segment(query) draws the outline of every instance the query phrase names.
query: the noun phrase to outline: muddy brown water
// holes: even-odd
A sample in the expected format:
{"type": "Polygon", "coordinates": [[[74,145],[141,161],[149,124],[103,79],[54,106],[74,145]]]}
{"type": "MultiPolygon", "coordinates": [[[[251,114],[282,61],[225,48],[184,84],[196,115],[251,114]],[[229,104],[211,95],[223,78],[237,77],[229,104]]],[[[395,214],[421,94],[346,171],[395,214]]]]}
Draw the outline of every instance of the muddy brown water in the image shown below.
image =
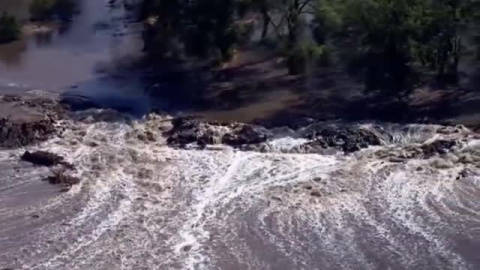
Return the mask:
{"type": "MultiPolygon", "coordinates": [[[[407,132],[396,134],[395,141],[381,147],[382,151],[395,152],[424,141],[447,137],[462,140],[462,145],[442,163],[437,157],[426,160],[411,159],[401,163],[379,158],[374,148],[352,155],[330,155],[287,153],[273,150],[267,153],[241,152],[221,145],[212,150],[174,149],[166,145],[162,132],[168,129],[169,121],[160,117],[140,121],[109,111],[111,121],[62,121],[65,132],[49,141],[22,149],[0,151],[0,269],[234,269],[480,269],[480,170],[480,141],[470,134],[439,134],[434,126],[414,126],[407,132]],[[20,162],[19,158],[25,150],[46,150],[62,155],[78,169],[73,173],[82,179],[82,183],[65,193],[41,180],[51,173],[48,168],[36,167],[20,162]],[[140,141],[138,135],[147,131],[154,135],[157,141],[140,141]],[[470,172],[466,177],[457,178],[464,169],[470,172]],[[428,130],[426,138],[419,135],[423,129],[428,130]]],[[[75,17],[70,27],[47,36],[25,35],[20,41],[0,46],[0,88],[2,93],[20,93],[34,89],[93,96],[110,104],[117,102],[119,106],[133,103],[147,108],[151,101],[141,90],[145,85],[132,73],[110,73],[137,57],[138,35],[134,26],[126,23],[122,9],[109,9],[105,0],[82,0],[80,14],[75,17]]],[[[212,118],[252,118],[255,112],[270,113],[268,108],[277,108],[296,99],[292,97],[257,108],[253,104],[244,111],[212,111],[212,118]]],[[[26,16],[27,1],[0,0],[0,7],[20,16],[26,16]]],[[[295,138],[284,137],[271,142],[271,149],[286,148],[303,142],[295,138]]],[[[78,112],[82,119],[90,119],[90,112],[78,112]]]]}
{"type": "Polygon", "coordinates": [[[51,151],[63,156],[78,169],[72,173],[83,181],[66,193],[60,193],[40,180],[49,170],[30,166],[18,161],[24,149],[0,151],[0,240],[0,268],[30,269],[274,269],[477,269],[480,265],[480,206],[478,198],[480,194],[480,141],[468,131],[446,133],[437,126],[412,126],[392,133],[391,140],[382,146],[368,149],[352,155],[335,154],[307,154],[279,151],[306,142],[300,139],[285,137],[272,140],[267,153],[245,152],[219,145],[207,150],[175,149],[167,145],[162,133],[170,127],[168,118],[156,116],[140,121],[112,112],[104,112],[112,121],[91,121],[99,116],[91,112],[79,112],[81,121],[64,121],[59,124],[65,128],[63,135],[27,149],[51,151]],[[439,139],[458,139],[462,143],[448,155],[426,159],[408,159],[403,162],[381,158],[386,154],[400,153],[418,143],[439,139]],[[149,131],[156,141],[141,141],[139,135],[149,131]]]}
{"type": "MultiPolygon", "coordinates": [[[[125,103],[129,100],[138,103],[138,107],[148,102],[143,93],[143,85],[138,79],[133,72],[121,71],[123,67],[127,67],[141,56],[142,43],[140,36],[141,25],[130,23],[132,14],[127,14],[120,2],[113,7],[108,5],[108,1],[100,0],[79,0],[78,14],[74,15],[71,23],[49,32],[27,32],[16,42],[0,45],[0,93],[20,93],[34,89],[39,89],[59,93],[70,93],[74,95],[90,96],[105,102],[110,98],[125,103]],[[111,75],[115,70],[115,76],[111,75]]],[[[21,22],[28,23],[28,10],[29,0],[0,0],[0,11],[7,11],[17,16],[21,22]]]]}

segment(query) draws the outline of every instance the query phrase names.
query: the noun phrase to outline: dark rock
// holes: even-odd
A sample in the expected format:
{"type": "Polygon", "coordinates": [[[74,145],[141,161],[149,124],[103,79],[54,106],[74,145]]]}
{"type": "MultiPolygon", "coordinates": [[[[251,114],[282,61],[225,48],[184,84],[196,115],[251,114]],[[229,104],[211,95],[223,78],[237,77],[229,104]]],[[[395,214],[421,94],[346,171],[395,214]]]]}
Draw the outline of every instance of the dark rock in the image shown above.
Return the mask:
{"type": "Polygon", "coordinates": [[[429,144],[425,145],[422,146],[421,149],[423,153],[423,157],[427,159],[439,154],[445,154],[450,151],[453,147],[457,145],[457,142],[455,141],[442,140],[438,140],[429,144]]]}
{"type": "Polygon", "coordinates": [[[156,141],[155,135],[151,132],[150,131],[146,131],[145,133],[147,140],[152,142],[156,141]]]}
{"type": "Polygon", "coordinates": [[[24,161],[32,163],[36,165],[51,167],[57,165],[65,165],[66,163],[64,160],[64,158],[56,154],[43,151],[31,152],[27,151],[22,155],[21,159],[24,161]]]}
{"type": "Polygon", "coordinates": [[[21,97],[17,95],[4,95],[2,98],[3,101],[8,102],[16,102],[21,101],[21,97]]]}
{"type": "Polygon", "coordinates": [[[322,178],[321,177],[317,177],[313,179],[314,182],[318,182],[322,181],[322,178]]]}
{"type": "Polygon", "coordinates": [[[19,147],[46,140],[57,131],[54,126],[55,121],[63,117],[65,113],[65,108],[54,100],[45,98],[31,98],[16,96],[3,96],[0,100],[0,147],[12,148],[19,147]]]}
{"type": "Polygon", "coordinates": [[[99,143],[98,143],[94,141],[90,141],[86,143],[87,145],[94,148],[99,146],[99,143]]]}
{"type": "Polygon", "coordinates": [[[225,134],[222,139],[223,143],[233,146],[237,146],[249,144],[257,144],[262,143],[273,137],[273,134],[265,128],[260,126],[248,125],[244,125],[239,131],[225,134]]]}
{"type": "Polygon", "coordinates": [[[185,246],[181,249],[185,252],[189,252],[192,248],[192,246],[191,245],[187,245],[185,246]]]}
{"type": "Polygon", "coordinates": [[[313,191],[309,194],[312,196],[317,197],[321,197],[321,193],[318,191],[313,191]]]}
{"type": "Polygon", "coordinates": [[[471,170],[467,169],[463,169],[459,174],[458,178],[457,176],[457,180],[458,180],[469,177],[469,176],[473,174],[471,170]]]}
{"type": "Polygon", "coordinates": [[[41,217],[37,214],[33,214],[32,217],[33,218],[37,219],[41,217]]]}
{"type": "Polygon", "coordinates": [[[59,170],[61,171],[56,171],[52,176],[48,176],[46,180],[51,184],[56,185],[61,185],[70,186],[75,185],[80,183],[80,179],[79,178],[67,175],[64,170],[59,170]]]}
{"type": "Polygon", "coordinates": [[[381,145],[381,140],[374,132],[355,125],[351,125],[343,124],[345,125],[323,124],[316,124],[307,128],[303,135],[308,139],[313,140],[313,142],[307,143],[305,147],[322,148],[335,148],[343,151],[347,153],[355,152],[367,147],[372,146],[381,145]]]}
{"type": "Polygon", "coordinates": [[[0,147],[4,147],[11,148],[25,146],[36,142],[43,141],[49,138],[51,134],[55,133],[54,122],[49,120],[29,121],[13,121],[9,119],[0,119],[0,147]]]}
{"type": "Polygon", "coordinates": [[[192,143],[197,142],[206,135],[202,129],[202,122],[196,117],[190,116],[192,117],[182,117],[176,118],[171,121],[173,126],[171,130],[164,135],[169,136],[167,140],[168,144],[180,145],[181,146],[192,143]]]}
{"type": "Polygon", "coordinates": [[[202,147],[220,142],[237,147],[244,145],[263,143],[273,136],[265,127],[238,123],[216,122],[209,122],[203,121],[197,117],[180,117],[182,118],[177,118],[172,121],[173,126],[171,130],[164,134],[168,137],[167,142],[171,145],[183,146],[192,143],[196,143],[202,147]]]}

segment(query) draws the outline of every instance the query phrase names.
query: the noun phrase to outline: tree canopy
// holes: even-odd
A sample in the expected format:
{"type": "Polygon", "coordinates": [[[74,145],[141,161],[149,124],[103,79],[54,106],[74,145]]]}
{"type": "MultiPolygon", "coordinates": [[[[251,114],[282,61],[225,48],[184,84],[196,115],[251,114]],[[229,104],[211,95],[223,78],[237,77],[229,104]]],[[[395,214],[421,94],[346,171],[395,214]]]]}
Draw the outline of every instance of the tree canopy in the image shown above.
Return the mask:
{"type": "Polygon", "coordinates": [[[261,39],[271,38],[286,54],[290,73],[302,72],[301,66],[307,61],[322,59],[321,64],[334,63],[346,66],[349,71],[364,81],[366,90],[374,91],[379,90],[401,95],[406,94],[417,85],[421,74],[434,74],[439,81],[446,83],[455,82],[458,78],[458,65],[465,50],[464,41],[469,35],[478,44],[480,37],[478,33],[479,13],[479,1],[475,0],[192,0],[144,0],[141,12],[142,18],[147,18],[147,29],[145,33],[145,48],[149,53],[158,57],[185,55],[204,57],[218,56],[223,62],[228,60],[244,34],[240,22],[246,14],[253,14],[260,18],[261,32],[261,39]]]}
{"type": "Polygon", "coordinates": [[[20,34],[20,27],[16,20],[13,16],[6,14],[8,13],[3,13],[0,17],[0,44],[10,42],[17,39],[20,34]]]}

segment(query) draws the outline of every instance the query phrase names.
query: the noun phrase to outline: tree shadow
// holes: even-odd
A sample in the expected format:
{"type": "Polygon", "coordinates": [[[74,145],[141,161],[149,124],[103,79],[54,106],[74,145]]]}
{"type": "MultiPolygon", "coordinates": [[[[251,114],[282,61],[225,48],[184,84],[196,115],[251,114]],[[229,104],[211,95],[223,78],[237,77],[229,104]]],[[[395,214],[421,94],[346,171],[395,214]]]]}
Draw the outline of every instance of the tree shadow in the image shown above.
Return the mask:
{"type": "Polygon", "coordinates": [[[331,72],[325,72],[315,78],[310,91],[302,97],[300,104],[285,109],[271,116],[257,118],[254,122],[269,126],[286,126],[295,127],[309,119],[317,121],[368,122],[420,123],[451,124],[463,124],[471,127],[480,126],[480,91],[478,91],[478,71],[471,76],[469,83],[462,86],[446,86],[431,84],[417,89],[406,98],[401,99],[380,92],[370,93],[365,93],[359,85],[341,73],[331,72]]]}

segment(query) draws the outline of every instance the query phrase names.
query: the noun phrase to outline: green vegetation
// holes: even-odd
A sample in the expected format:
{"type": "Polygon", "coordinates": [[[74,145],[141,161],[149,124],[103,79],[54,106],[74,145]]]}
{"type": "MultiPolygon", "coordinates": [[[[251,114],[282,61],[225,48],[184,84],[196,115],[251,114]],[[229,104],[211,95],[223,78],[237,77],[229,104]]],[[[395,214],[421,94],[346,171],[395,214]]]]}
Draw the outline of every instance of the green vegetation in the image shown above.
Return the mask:
{"type": "Polygon", "coordinates": [[[478,45],[480,35],[478,31],[480,1],[476,0],[196,0],[192,1],[164,0],[144,0],[140,13],[143,19],[148,18],[147,28],[144,35],[146,51],[155,59],[167,57],[192,56],[206,58],[217,58],[223,61],[228,61],[237,47],[248,39],[249,32],[239,21],[249,14],[255,14],[261,28],[261,39],[275,44],[278,49],[286,58],[290,74],[303,73],[308,62],[323,66],[330,65],[345,66],[349,72],[362,80],[365,84],[365,89],[371,91],[381,91],[402,97],[407,94],[422,82],[422,78],[435,78],[442,83],[455,83],[458,79],[458,66],[466,51],[464,38],[470,37],[478,45]]]}
{"type": "MultiPolygon", "coordinates": [[[[463,32],[469,22],[471,0],[352,0],[342,1],[326,0],[320,2],[317,14],[317,20],[333,27],[325,27],[324,32],[327,40],[333,43],[352,72],[361,76],[364,81],[367,90],[383,90],[399,96],[409,93],[420,82],[420,78],[428,73],[434,72],[439,82],[448,83],[456,82],[458,78],[457,71],[463,48],[462,42],[463,32]]],[[[321,28],[316,32],[322,32],[321,28]]]]}
{"type": "Polygon", "coordinates": [[[64,21],[69,21],[75,12],[76,8],[76,4],[75,0],[33,0],[30,5],[30,15],[32,19],[42,21],[46,20],[50,20],[56,17],[64,21]]]}
{"type": "Polygon", "coordinates": [[[10,42],[16,40],[20,34],[20,27],[15,18],[15,17],[11,16],[6,13],[3,13],[0,18],[0,44],[10,42]]]}

